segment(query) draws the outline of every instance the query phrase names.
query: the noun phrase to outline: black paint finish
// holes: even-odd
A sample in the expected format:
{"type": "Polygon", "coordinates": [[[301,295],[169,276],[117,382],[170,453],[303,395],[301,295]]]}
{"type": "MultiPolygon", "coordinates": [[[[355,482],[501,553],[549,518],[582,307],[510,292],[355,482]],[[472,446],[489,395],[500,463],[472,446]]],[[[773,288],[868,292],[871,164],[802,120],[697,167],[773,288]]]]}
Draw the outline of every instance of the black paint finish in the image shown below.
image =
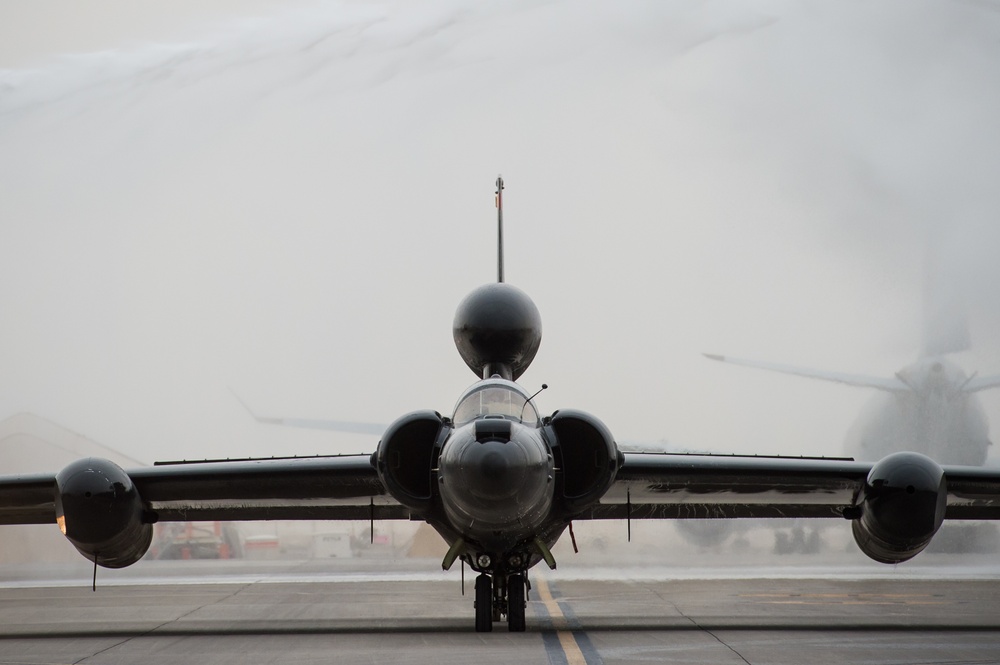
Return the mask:
{"type": "Polygon", "coordinates": [[[527,369],[539,348],[542,332],[540,315],[533,301],[520,289],[505,283],[495,283],[482,286],[470,293],[460,304],[456,313],[453,326],[454,341],[462,358],[477,376],[484,379],[496,374],[505,379],[515,380],[527,369]]]}
{"type": "Polygon", "coordinates": [[[73,462],[57,474],[55,480],[55,504],[56,520],[65,535],[81,554],[105,567],[120,568],[133,564],[144,555],[152,540],[152,525],[143,523],[143,505],[137,490],[128,474],[112,462],[99,458],[87,458],[73,462]]]}
{"type": "Polygon", "coordinates": [[[854,539],[866,555],[879,562],[893,564],[908,560],[923,551],[944,521],[947,499],[945,472],[936,462],[921,454],[909,452],[898,452],[890,455],[877,462],[868,475],[858,504],[862,510],[861,518],[852,523],[854,539]]]}

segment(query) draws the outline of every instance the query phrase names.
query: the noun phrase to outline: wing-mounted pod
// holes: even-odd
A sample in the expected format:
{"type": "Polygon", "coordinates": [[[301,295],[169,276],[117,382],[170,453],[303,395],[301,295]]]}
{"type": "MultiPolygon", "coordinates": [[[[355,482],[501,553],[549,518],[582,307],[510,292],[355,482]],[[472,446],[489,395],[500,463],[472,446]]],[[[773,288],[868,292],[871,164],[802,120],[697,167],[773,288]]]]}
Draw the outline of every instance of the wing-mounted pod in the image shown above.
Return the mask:
{"type": "Polygon", "coordinates": [[[435,458],[450,430],[449,422],[433,411],[419,411],[405,415],[391,424],[382,437],[375,454],[376,468],[381,479],[392,497],[411,510],[422,512],[430,506],[432,494],[432,469],[435,464],[435,458]]]}
{"type": "Polygon", "coordinates": [[[609,430],[599,419],[582,411],[570,410],[560,410],[547,420],[543,429],[543,435],[551,447],[556,464],[560,471],[557,486],[557,500],[568,515],[578,513],[595,503],[608,491],[622,462],[622,457],[609,430]]]}
{"type": "Polygon", "coordinates": [[[152,524],[143,522],[144,509],[139,494],[127,473],[111,461],[99,458],[87,458],[73,462],[56,475],[55,505],[57,522],[61,530],[79,552],[89,559],[106,568],[122,568],[135,563],[147,552],[152,539],[152,524]]]}
{"type": "Polygon", "coordinates": [[[947,498],[946,482],[943,469],[936,462],[921,454],[909,452],[898,452],[890,455],[877,462],[870,471],[861,494],[855,502],[861,515],[852,522],[853,535],[860,549],[869,557],[879,562],[893,564],[909,560],[926,548],[944,520],[947,498]]]}
{"type": "Polygon", "coordinates": [[[468,295],[460,304],[456,313],[453,326],[453,336],[460,355],[473,372],[484,379],[496,374],[507,380],[516,380],[528,367],[535,356],[541,342],[541,319],[537,308],[529,296],[519,289],[506,283],[495,283],[481,286],[468,295]]]}

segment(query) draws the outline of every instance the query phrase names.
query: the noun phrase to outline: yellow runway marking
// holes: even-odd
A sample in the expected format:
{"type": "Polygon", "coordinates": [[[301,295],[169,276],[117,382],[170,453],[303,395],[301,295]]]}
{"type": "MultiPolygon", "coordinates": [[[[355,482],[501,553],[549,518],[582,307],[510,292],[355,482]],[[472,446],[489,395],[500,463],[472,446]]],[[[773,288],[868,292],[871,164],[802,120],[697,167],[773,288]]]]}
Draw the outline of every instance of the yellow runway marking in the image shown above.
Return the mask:
{"type": "Polygon", "coordinates": [[[557,629],[557,636],[567,660],[568,665],[586,665],[586,660],[573,635],[570,631],[563,629],[568,625],[560,607],[553,597],[545,580],[540,577],[535,577],[535,584],[540,598],[553,622],[553,624],[557,629]]]}

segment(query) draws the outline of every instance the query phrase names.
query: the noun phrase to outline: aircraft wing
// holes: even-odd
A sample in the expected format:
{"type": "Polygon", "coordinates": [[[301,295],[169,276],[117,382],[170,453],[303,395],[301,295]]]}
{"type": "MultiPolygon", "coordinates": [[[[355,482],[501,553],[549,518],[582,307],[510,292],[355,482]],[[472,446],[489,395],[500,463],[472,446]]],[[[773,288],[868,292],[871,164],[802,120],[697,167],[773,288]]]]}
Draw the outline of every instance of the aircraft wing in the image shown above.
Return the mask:
{"type": "Polygon", "coordinates": [[[964,391],[969,392],[975,392],[993,388],[1000,387],[1000,375],[992,375],[994,376],[974,377],[967,382],[964,387],[964,391]]]}
{"type": "Polygon", "coordinates": [[[384,433],[387,426],[383,424],[362,422],[299,418],[271,417],[262,417],[254,416],[255,420],[260,423],[307,429],[331,431],[347,433],[353,433],[379,436],[384,433]]]}
{"type": "Polygon", "coordinates": [[[231,390],[231,392],[244,408],[258,423],[307,429],[333,431],[339,432],[365,434],[376,436],[381,436],[387,428],[387,424],[350,421],[303,418],[273,417],[258,416],[250,407],[236,392],[231,390]]]}
{"type": "MultiPolygon", "coordinates": [[[[170,463],[126,470],[146,508],[156,514],[157,521],[317,519],[335,520],[360,519],[408,519],[409,512],[388,495],[368,455],[330,457],[170,463]]],[[[35,474],[0,477],[0,524],[55,523],[56,474],[35,474]]]]}
{"type": "Polygon", "coordinates": [[[32,474],[0,477],[0,524],[48,524],[55,523],[55,507],[54,503],[55,479],[53,474],[32,474]]]}
{"type": "MultiPolygon", "coordinates": [[[[874,463],[838,459],[637,453],[624,453],[624,460],[610,489],[593,509],[581,518],[607,519],[760,518],[771,517],[844,517],[845,510],[852,508],[874,463]]],[[[1000,519],[1000,469],[973,467],[944,467],[948,491],[946,519],[1000,519]]]]}
{"type": "Polygon", "coordinates": [[[897,378],[887,378],[794,367],[788,365],[750,360],[715,354],[704,353],[704,356],[713,360],[787,374],[840,383],[853,386],[874,388],[880,390],[892,392],[910,392],[911,388],[897,378]]]}

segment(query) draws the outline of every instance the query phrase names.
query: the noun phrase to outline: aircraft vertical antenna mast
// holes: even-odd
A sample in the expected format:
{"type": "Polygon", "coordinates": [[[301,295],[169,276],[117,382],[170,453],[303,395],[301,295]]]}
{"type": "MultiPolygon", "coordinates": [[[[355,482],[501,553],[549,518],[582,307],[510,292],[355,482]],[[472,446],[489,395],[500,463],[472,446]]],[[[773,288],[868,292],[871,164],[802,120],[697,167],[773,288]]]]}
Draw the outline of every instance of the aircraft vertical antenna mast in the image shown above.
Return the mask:
{"type": "Polygon", "coordinates": [[[504,188],[502,176],[498,176],[496,183],[496,203],[498,214],[498,283],[504,282],[503,225],[502,193],[504,188]]]}

